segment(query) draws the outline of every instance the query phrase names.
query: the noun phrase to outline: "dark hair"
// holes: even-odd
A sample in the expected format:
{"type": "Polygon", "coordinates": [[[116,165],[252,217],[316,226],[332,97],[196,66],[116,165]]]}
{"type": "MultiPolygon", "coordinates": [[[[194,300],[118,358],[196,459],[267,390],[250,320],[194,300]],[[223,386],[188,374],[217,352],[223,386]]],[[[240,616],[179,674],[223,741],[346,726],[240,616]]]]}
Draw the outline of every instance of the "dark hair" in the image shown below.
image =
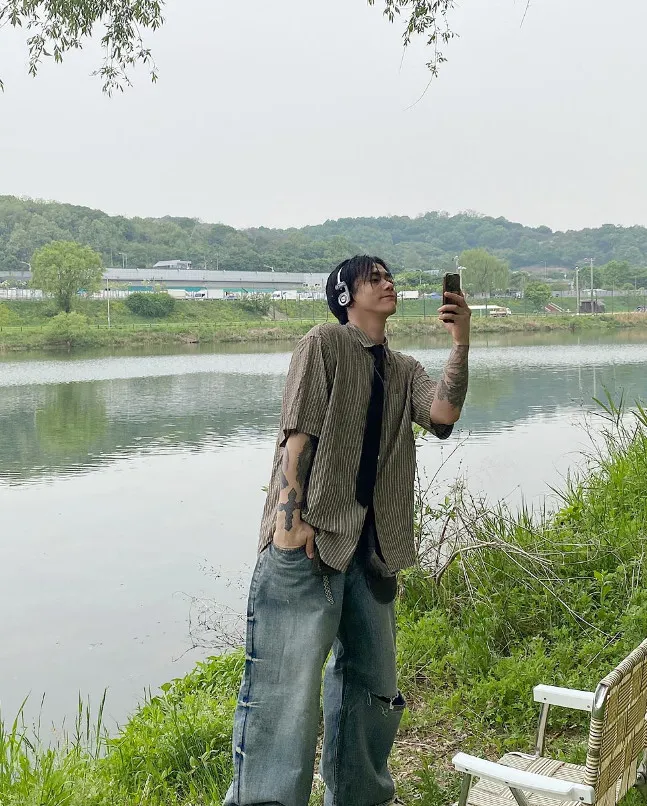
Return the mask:
{"type": "Polygon", "coordinates": [[[351,295],[351,302],[359,281],[369,282],[374,265],[382,266],[386,272],[391,272],[382,258],[366,255],[357,255],[338,264],[329,276],[326,285],[326,296],[329,309],[341,324],[346,324],[348,320],[348,308],[340,305],[338,299],[340,292],[336,288],[338,276],[347,285],[351,295]]]}

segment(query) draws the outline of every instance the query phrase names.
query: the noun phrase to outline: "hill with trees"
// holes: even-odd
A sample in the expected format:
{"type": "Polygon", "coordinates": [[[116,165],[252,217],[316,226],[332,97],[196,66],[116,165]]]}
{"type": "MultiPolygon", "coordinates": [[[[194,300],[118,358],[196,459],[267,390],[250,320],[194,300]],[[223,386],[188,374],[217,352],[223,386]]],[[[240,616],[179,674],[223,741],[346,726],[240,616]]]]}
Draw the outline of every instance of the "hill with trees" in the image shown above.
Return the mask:
{"type": "Polygon", "coordinates": [[[193,218],[169,217],[156,219],[113,216],[85,207],[0,195],[0,270],[22,270],[36,250],[53,241],[76,241],[100,253],[105,266],[149,267],[159,260],[190,259],[196,268],[258,271],[270,266],[283,271],[328,271],[338,261],[358,251],[382,255],[397,271],[451,268],[455,254],[481,247],[507,262],[513,271],[522,267],[541,266],[572,268],[581,260],[592,257],[597,266],[616,260],[634,267],[647,267],[647,228],[642,226],[622,227],[611,225],[577,231],[556,232],[545,226],[530,227],[503,219],[466,212],[453,215],[435,211],[416,217],[345,218],[299,229],[254,228],[239,230],[221,223],[207,223],[193,218]]]}

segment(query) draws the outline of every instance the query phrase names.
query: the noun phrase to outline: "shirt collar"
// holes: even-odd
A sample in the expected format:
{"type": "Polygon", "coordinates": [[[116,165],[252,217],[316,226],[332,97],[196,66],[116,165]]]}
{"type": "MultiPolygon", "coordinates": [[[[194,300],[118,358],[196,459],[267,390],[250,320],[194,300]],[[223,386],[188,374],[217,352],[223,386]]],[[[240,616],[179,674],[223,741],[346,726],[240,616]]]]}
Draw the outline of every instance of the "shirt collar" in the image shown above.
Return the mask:
{"type": "MultiPolygon", "coordinates": [[[[355,325],[348,322],[345,326],[359,342],[363,347],[368,348],[374,346],[375,343],[362,329],[355,325]]],[[[385,335],[385,339],[383,343],[385,350],[385,354],[388,355],[389,351],[388,339],[385,335]]]]}

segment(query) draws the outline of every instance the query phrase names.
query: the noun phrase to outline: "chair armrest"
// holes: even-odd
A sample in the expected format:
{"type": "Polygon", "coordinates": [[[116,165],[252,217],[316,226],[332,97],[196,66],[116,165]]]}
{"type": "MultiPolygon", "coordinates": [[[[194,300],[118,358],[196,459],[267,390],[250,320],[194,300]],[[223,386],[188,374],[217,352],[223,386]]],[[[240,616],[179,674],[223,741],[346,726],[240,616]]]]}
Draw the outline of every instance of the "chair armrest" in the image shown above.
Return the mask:
{"type": "Polygon", "coordinates": [[[453,764],[458,771],[489,780],[502,783],[510,788],[533,792],[563,801],[578,801],[585,804],[593,804],[595,800],[595,792],[593,787],[521,770],[485,760],[459,752],[453,759],[453,764]]]}
{"type": "Polygon", "coordinates": [[[542,685],[534,686],[533,693],[535,702],[591,712],[593,708],[594,693],[572,689],[542,685]]]}

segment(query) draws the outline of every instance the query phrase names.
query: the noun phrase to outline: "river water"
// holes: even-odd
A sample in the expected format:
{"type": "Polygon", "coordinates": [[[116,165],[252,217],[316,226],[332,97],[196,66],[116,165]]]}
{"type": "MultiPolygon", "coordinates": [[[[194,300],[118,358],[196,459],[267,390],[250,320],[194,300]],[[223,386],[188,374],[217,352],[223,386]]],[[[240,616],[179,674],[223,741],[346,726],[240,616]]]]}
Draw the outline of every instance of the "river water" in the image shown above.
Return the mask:
{"type": "MultiPolygon", "coordinates": [[[[28,693],[27,717],[34,718],[44,693],[43,720],[57,722],[75,711],[79,692],[96,703],[106,687],[108,720],[122,721],[147,689],[186,672],[208,650],[191,648],[189,618],[191,597],[206,597],[221,606],[241,610],[253,557],[291,348],[284,345],[238,345],[211,352],[192,347],[176,353],[5,356],[0,362],[0,707],[5,718],[13,716],[28,693]]],[[[580,337],[562,334],[500,336],[473,343],[470,390],[461,425],[447,443],[429,440],[420,449],[420,462],[427,476],[439,471],[439,492],[459,473],[473,491],[516,504],[523,498],[536,506],[578,461],[590,442],[583,425],[603,394],[647,399],[647,335],[627,332],[610,337],[580,337]]],[[[415,355],[432,374],[439,372],[447,356],[447,343],[421,342],[392,345],[415,355]]]]}

